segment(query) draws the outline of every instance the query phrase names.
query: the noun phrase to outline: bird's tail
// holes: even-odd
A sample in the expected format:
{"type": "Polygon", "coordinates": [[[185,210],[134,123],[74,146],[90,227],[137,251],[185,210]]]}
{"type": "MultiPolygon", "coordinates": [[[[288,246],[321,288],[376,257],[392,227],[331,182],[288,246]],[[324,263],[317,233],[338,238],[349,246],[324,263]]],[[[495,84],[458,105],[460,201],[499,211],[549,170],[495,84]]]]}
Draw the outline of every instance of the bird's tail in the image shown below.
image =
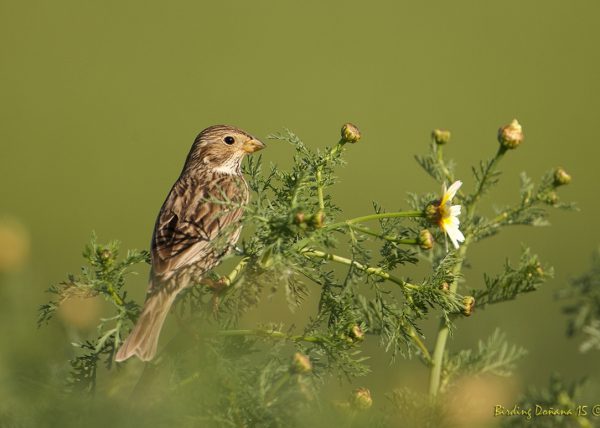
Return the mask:
{"type": "Polygon", "coordinates": [[[171,306],[176,297],[177,293],[173,292],[168,292],[165,287],[152,294],[147,298],[142,311],[133,329],[130,333],[128,337],[119,349],[115,357],[115,361],[119,362],[127,359],[135,355],[142,361],[150,361],[156,354],[159,337],[162,327],[171,306]]]}

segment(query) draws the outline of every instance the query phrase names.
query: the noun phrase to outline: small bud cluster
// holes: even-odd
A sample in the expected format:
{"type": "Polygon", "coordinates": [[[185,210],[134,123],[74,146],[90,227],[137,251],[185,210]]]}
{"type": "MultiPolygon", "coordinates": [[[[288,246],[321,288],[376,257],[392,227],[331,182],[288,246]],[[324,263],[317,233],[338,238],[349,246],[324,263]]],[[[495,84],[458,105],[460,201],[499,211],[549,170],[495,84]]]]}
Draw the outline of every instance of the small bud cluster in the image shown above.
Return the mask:
{"type": "Polygon", "coordinates": [[[434,142],[438,145],[444,145],[448,143],[450,141],[451,135],[450,131],[445,130],[435,129],[432,133],[432,138],[434,142]]]}
{"type": "Polygon", "coordinates": [[[364,333],[363,331],[359,325],[354,325],[351,329],[350,333],[350,337],[355,341],[360,341],[364,340],[364,333]]]}
{"type": "Polygon", "coordinates": [[[502,127],[498,131],[498,140],[501,145],[504,149],[516,149],[522,142],[524,138],[522,127],[517,119],[513,119],[511,123],[502,127]]]}
{"type": "Polygon", "coordinates": [[[316,214],[308,215],[303,212],[298,212],[294,217],[294,224],[298,225],[301,229],[318,229],[324,227],[325,217],[325,213],[319,210],[316,214]]]}
{"type": "Polygon", "coordinates": [[[293,357],[290,369],[291,372],[297,374],[306,374],[312,372],[312,365],[310,361],[309,357],[299,352],[296,352],[293,357]]]}
{"type": "Polygon", "coordinates": [[[355,409],[360,410],[367,410],[372,406],[373,402],[370,391],[369,389],[360,387],[354,390],[352,398],[352,404],[355,409]]]}
{"type": "Polygon", "coordinates": [[[429,250],[433,248],[434,242],[433,236],[429,230],[427,229],[423,229],[419,234],[418,239],[418,243],[421,249],[425,250],[429,250]]]}
{"type": "Polygon", "coordinates": [[[466,296],[463,298],[463,302],[464,306],[462,311],[463,315],[468,316],[472,315],[473,312],[475,307],[475,298],[471,296],[466,296]]]}
{"type": "Polygon", "coordinates": [[[556,187],[569,184],[571,182],[572,178],[563,168],[560,167],[555,170],[554,175],[554,179],[553,183],[555,187],[556,187]]]}
{"type": "Polygon", "coordinates": [[[341,138],[344,143],[355,143],[359,141],[361,137],[361,133],[358,127],[351,123],[347,123],[342,126],[341,132],[341,138]]]}

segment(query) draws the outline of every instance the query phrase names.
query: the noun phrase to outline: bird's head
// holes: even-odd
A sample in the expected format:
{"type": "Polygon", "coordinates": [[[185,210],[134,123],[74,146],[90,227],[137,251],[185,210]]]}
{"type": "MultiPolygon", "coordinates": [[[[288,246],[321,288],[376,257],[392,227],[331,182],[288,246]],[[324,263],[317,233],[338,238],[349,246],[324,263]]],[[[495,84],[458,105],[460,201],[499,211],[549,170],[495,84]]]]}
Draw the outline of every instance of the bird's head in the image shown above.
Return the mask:
{"type": "Polygon", "coordinates": [[[263,143],[251,135],[242,130],[231,126],[221,125],[216,125],[205,129],[197,136],[190,152],[188,156],[184,170],[190,172],[197,169],[209,169],[218,172],[229,174],[240,174],[240,167],[242,159],[246,155],[262,149],[266,146],[263,143]]]}

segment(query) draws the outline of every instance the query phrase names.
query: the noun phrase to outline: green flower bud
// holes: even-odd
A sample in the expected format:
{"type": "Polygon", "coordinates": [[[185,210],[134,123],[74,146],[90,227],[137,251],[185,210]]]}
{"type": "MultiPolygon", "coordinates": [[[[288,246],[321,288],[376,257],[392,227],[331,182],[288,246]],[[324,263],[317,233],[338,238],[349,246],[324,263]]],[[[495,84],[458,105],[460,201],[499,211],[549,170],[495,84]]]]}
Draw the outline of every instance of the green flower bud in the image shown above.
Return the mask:
{"type": "Polygon", "coordinates": [[[425,217],[431,224],[438,225],[441,217],[440,212],[440,201],[435,201],[430,203],[425,207],[424,212],[425,217]]]}
{"type": "Polygon", "coordinates": [[[372,406],[373,402],[371,395],[370,390],[366,388],[357,388],[353,393],[352,400],[352,404],[355,409],[362,410],[367,410],[372,406]]]}
{"type": "Polygon", "coordinates": [[[538,264],[536,267],[535,272],[537,276],[542,277],[546,274],[545,273],[544,270],[542,266],[538,264]]]}
{"type": "Polygon", "coordinates": [[[104,250],[100,251],[100,256],[102,260],[106,261],[112,258],[112,252],[108,249],[102,249],[104,250]]]}
{"type": "Polygon", "coordinates": [[[569,184],[571,182],[572,178],[564,169],[559,167],[555,170],[554,175],[554,186],[556,187],[569,184]]]}
{"type": "Polygon", "coordinates": [[[347,123],[342,126],[341,133],[342,140],[346,143],[355,143],[359,141],[361,137],[360,129],[351,123],[347,123]]]}
{"type": "Polygon", "coordinates": [[[293,223],[299,227],[303,229],[307,229],[307,217],[305,213],[303,212],[298,212],[294,215],[293,219],[293,223]]]}
{"type": "Polygon", "coordinates": [[[323,211],[319,211],[311,217],[311,225],[315,228],[322,228],[324,225],[325,218],[325,214],[323,211]]]}
{"type": "Polygon", "coordinates": [[[298,374],[304,374],[308,373],[312,371],[312,365],[308,356],[298,352],[296,352],[293,357],[292,362],[290,369],[293,373],[298,374]]]}
{"type": "Polygon", "coordinates": [[[354,325],[351,330],[350,333],[351,338],[353,338],[355,342],[356,341],[360,341],[364,340],[364,333],[359,325],[354,325]]]}
{"type": "Polygon", "coordinates": [[[298,225],[299,225],[305,222],[305,215],[303,212],[299,212],[295,214],[294,219],[294,223],[298,225]]]}
{"type": "Polygon", "coordinates": [[[473,313],[475,305],[475,301],[474,297],[470,296],[464,296],[463,301],[464,307],[462,311],[463,315],[468,316],[469,316],[473,313]]]}
{"type": "Polygon", "coordinates": [[[450,140],[451,135],[450,131],[445,130],[435,129],[432,133],[432,137],[435,143],[439,145],[443,145],[447,144],[450,140]]]}
{"type": "Polygon", "coordinates": [[[559,199],[558,195],[555,191],[551,191],[546,194],[544,200],[547,204],[551,205],[555,205],[558,203],[559,199]]]}
{"type": "Polygon", "coordinates": [[[501,145],[504,149],[516,149],[522,142],[524,138],[522,127],[517,120],[518,119],[514,119],[511,123],[500,128],[498,132],[498,140],[501,145]]]}
{"type": "Polygon", "coordinates": [[[419,232],[418,243],[421,249],[425,250],[429,250],[433,248],[434,242],[434,241],[433,237],[431,233],[428,229],[425,229],[419,232]]]}

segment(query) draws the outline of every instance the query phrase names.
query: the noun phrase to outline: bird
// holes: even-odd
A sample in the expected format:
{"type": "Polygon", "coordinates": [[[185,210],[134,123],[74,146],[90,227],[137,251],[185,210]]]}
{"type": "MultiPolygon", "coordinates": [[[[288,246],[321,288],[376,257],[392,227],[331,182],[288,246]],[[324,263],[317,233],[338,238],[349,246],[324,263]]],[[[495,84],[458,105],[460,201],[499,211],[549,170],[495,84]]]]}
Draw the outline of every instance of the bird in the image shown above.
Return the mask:
{"type": "Polygon", "coordinates": [[[241,163],[244,157],[265,147],[264,143],[241,129],[225,125],[213,125],[200,132],[193,143],[179,177],[172,187],[160,210],[155,224],[150,248],[151,266],[149,282],[144,305],[134,327],[115,355],[115,361],[120,362],[136,355],[141,361],[151,361],[156,354],[161,328],[176,297],[183,290],[201,281],[204,275],[218,264],[222,258],[234,248],[242,229],[241,221],[245,207],[249,201],[249,189],[241,170],[241,163]]]}

